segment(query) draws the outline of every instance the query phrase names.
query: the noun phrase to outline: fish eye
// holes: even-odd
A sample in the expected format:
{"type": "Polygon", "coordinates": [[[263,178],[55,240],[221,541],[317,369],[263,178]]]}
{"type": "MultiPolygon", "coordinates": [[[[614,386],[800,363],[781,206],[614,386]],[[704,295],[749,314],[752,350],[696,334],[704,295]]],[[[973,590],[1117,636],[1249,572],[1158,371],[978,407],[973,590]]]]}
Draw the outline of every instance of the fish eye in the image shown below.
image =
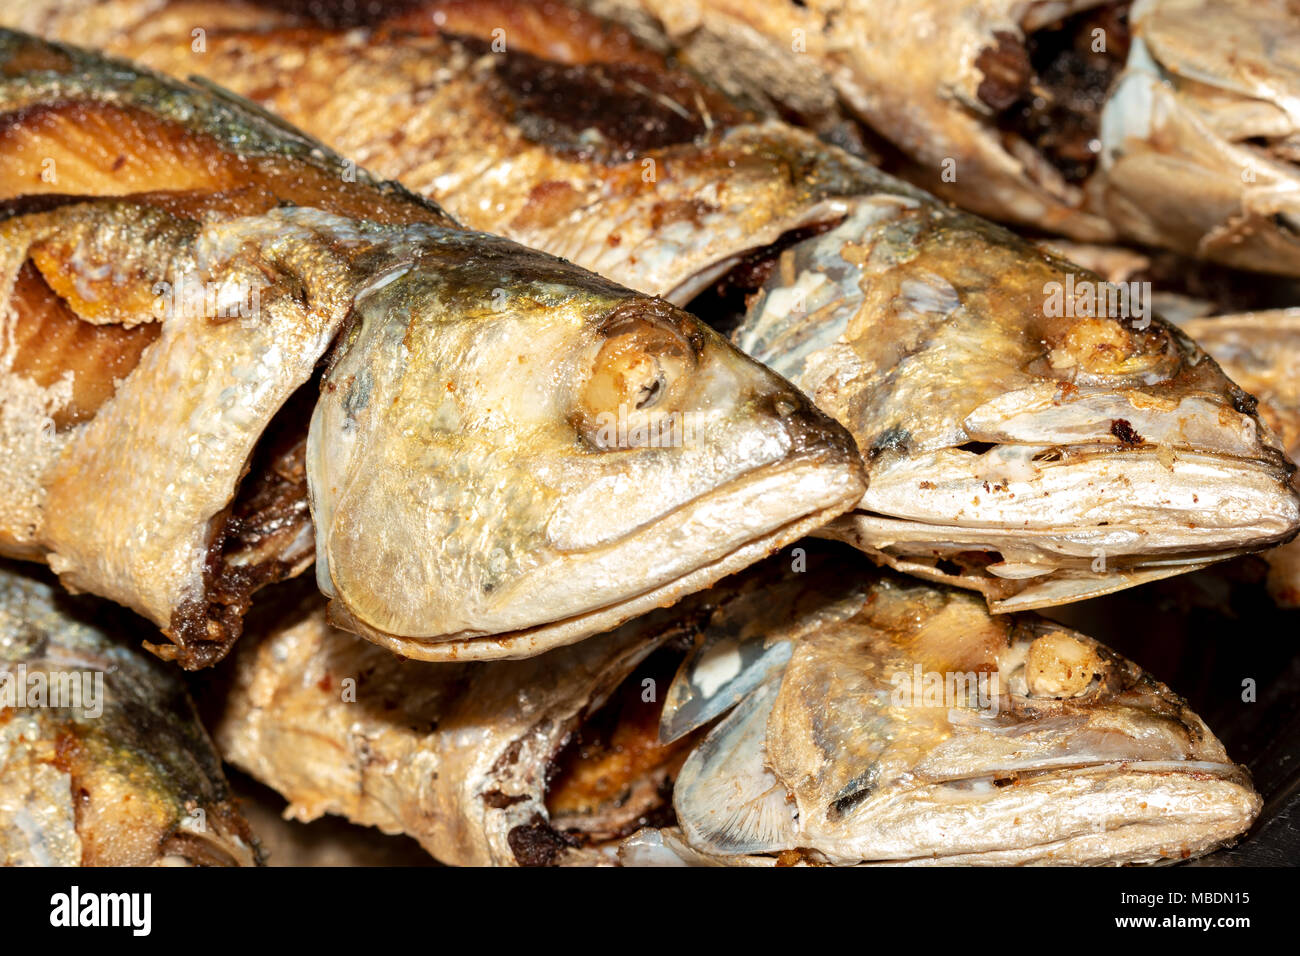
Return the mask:
{"type": "Polygon", "coordinates": [[[685,386],[681,383],[694,364],[694,353],[688,342],[672,329],[642,318],[630,318],[608,327],[592,361],[589,373],[577,397],[576,417],[578,430],[598,448],[640,447],[648,443],[645,433],[656,425],[661,417],[673,413],[685,386]]]}
{"type": "Polygon", "coordinates": [[[1024,666],[1024,679],[1029,696],[1037,698],[1063,699],[1083,696],[1091,689],[1095,679],[1102,675],[1103,663],[1092,645],[1062,631],[1051,631],[1038,637],[1029,647],[1024,666]]]}

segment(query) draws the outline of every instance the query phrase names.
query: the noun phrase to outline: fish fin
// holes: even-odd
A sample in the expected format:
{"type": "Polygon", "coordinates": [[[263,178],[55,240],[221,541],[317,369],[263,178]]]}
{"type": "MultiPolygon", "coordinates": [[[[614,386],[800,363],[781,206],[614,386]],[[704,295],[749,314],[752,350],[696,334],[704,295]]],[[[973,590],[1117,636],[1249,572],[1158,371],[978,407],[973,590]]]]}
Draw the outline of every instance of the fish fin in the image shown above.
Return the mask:
{"type": "Polygon", "coordinates": [[[750,695],[708,735],[685,762],[674,787],[674,806],[685,837],[691,846],[705,853],[734,854],[772,852],[794,847],[798,829],[796,808],[784,786],[766,765],[764,740],[781,681],[777,679],[769,681],[750,695]]]}
{"type": "Polygon", "coordinates": [[[1033,584],[1009,597],[989,600],[989,610],[996,614],[1055,606],[1101,596],[1141,584],[1203,569],[1213,562],[1178,564],[1114,571],[1101,575],[1082,572],[1059,571],[1047,579],[1033,584]]]}

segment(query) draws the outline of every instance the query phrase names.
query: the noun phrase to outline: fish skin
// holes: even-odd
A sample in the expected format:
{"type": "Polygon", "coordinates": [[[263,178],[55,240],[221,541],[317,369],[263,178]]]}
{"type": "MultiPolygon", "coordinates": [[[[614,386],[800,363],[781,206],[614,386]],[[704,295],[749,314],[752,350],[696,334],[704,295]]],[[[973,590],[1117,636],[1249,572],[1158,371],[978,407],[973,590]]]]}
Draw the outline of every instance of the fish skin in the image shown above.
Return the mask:
{"type": "Polygon", "coordinates": [[[1198,347],[1157,315],[1145,328],[1138,319],[1049,316],[1043,295],[1053,283],[1098,281],[1094,276],[982,221],[896,196],[864,198],[842,224],[783,252],[788,261],[767,280],[733,338],[747,352],[792,380],[852,432],[866,459],[870,486],[856,510],[821,532],[843,538],[902,571],[981,590],[994,610],[1025,610],[1090,597],[1288,539],[1296,534],[1296,496],[1288,484],[1292,467],[1275,435],[1254,412],[1253,401],[1198,347]],[[987,552],[996,564],[982,566],[963,552],[987,552]]]}
{"type": "MultiPolygon", "coordinates": [[[[1127,37],[1103,27],[1119,61],[1094,126],[1094,168],[1080,183],[1068,180],[1036,145],[997,123],[1005,107],[984,84],[1009,71],[1012,85],[1022,69],[1026,92],[1042,84],[1025,52],[1027,35],[1052,26],[1063,15],[1099,10],[1102,0],[1040,5],[1007,0],[978,0],[955,9],[936,0],[817,0],[799,4],[751,4],[735,0],[591,0],[585,5],[681,51],[683,62],[727,88],[758,87],[794,116],[809,110],[800,91],[807,87],[836,90],[843,106],[898,149],[897,168],[909,179],[978,214],[1090,242],[1130,241],[1157,246],[1238,268],[1300,276],[1300,243],[1295,239],[1297,172],[1295,94],[1299,74],[1290,53],[1300,35],[1300,19],[1284,0],[1140,0],[1128,6],[1127,37]],[[792,52],[792,36],[800,37],[805,49],[792,52]]],[[[1098,96],[1084,88],[1080,100],[1098,96]]],[[[1084,39],[1094,51],[1095,34],[1084,39]]]]}
{"type": "MultiPolygon", "coordinates": [[[[1300,508],[1287,480],[1291,466],[1238,387],[1157,316],[1146,330],[1117,321],[1049,319],[1044,313],[1048,283],[1092,278],[992,224],[961,214],[805,132],[728,104],[610,26],[559,4],[425,3],[348,31],[246,6],[230,7],[231,27],[215,20],[200,56],[178,26],[194,21],[184,2],[145,9],[122,5],[104,43],[175,73],[203,71],[430,195],[475,226],[498,230],[634,286],[684,301],[755,250],[794,236],[754,293],[734,341],[798,385],[851,432],[866,458],[870,487],[857,511],[828,530],[900,570],[982,591],[996,611],[1048,606],[1114,591],[1286,540],[1300,530],[1300,508]],[[599,109],[531,100],[517,77],[542,74],[545,56],[563,57],[577,72],[537,83],[542,92],[605,83],[626,113],[655,118],[654,136],[585,142],[573,129],[604,122],[599,109]],[[508,23],[508,53],[492,53],[482,46],[497,23],[508,23]],[[960,451],[962,444],[996,442],[1001,464],[960,451]],[[1072,462],[1033,462],[1062,446],[1074,446],[1072,462]],[[627,51],[638,72],[620,73],[606,61],[627,51]],[[545,23],[565,22],[565,42],[529,17],[540,9],[545,23]],[[640,177],[647,159],[659,173],[652,189],[640,177]],[[1144,440],[1134,448],[1115,436],[1127,427],[1144,440]],[[376,98],[392,107],[378,114],[367,106],[376,98]],[[438,35],[437,16],[447,31],[478,40],[438,35]],[[806,293],[802,315],[791,305],[806,293]]],[[[74,37],[86,28],[75,3],[30,8],[32,27],[74,37]]]]}
{"type": "Polygon", "coordinates": [[[555,802],[561,751],[623,683],[644,688],[640,666],[656,653],[683,660],[669,689],[659,686],[661,743],[690,748],[673,790],[678,823],[660,834],[691,862],[767,866],[801,847],[804,862],[1013,862],[1116,863],[1204,853],[1246,831],[1261,805],[1244,770],[1232,764],[1206,726],[1171,691],[1097,643],[1032,615],[989,615],[976,596],[897,576],[840,544],[804,542],[805,555],[781,554],[667,608],[637,619],[607,636],[523,661],[429,665],[397,658],[328,625],[318,594],[285,612],[263,605],[231,659],[233,677],[213,733],[226,759],[285,796],[292,817],[306,821],[327,813],[415,838],[438,859],[451,864],[608,864],[617,845],[625,864],[644,837],[587,839],[555,802]],[[798,807],[805,826],[765,850],[726,854],[710,844],[690,794],[707,753],[748,753],[719,739],[731,719],[764,697],[781,712],[764,721],[763,751],[788,788],[774,790],[777,808],[798,807]],[[988,671],[1000,664],[1017,696],[1003,696],[996,719],[970,709],[888,707],[892,673],[988,671]],[[1072,647],[1087,650],[1100,677],[1075,700],[1045,697],[1074,689],[1056,665],[1072,647]],[[954,842],[941,829],[961,825],[948,811],[963,807],[983,815],[988,829],[954,842]],[[1018,771],[1020,786],[961,789],[944,780],[1018,771]],[[1035,657],[1034,688],[1018,673],[1031,642],[1046,635],[1066,648],[1035,657]],[[855,804],[842,799],[873,762],[879,764],[877,796],[855,804]],[[1096,832],[1088,815],[1105,802],[1111,824],[1096,832]],[[1164,770],[1126,766],[1142,759],[1170,761],[1164,770]],[[1058,769],[1076,758],[1097,765],[1086,771],[1058,769]],[[786,646],[784,660],[749,651],[786,646]],[[830,815],[831,794],[847,809],[830,815]],[[690,704],[721,700],[716,710],[690,704]]]}
{"type": "Polygon", "coordinates": [[[261,852],[232,797],[217,754],[199,720],[179,673],[131,646],[145,623],[105,603],[68,596],[42,572],[4,561],[0,571],[0,667],[14,681],[24,665],[27,676],[87,672],[102,676],[104,694],[95,706],[63,707],[18,706],[0,709],[0,860],[6,865],[76,866],[165,865],[257,865],[261,852]]]}
{"type": "MultiPolygon", "coordinates": [[[[1179,326],[1204,346],[1233,378],[1259,400],[1259,415],[1277,433],[1292,458],[1300,453],[1300,309],[1278,309],[1259,312],[1186,319],[1179,326]]],[[[1300,607],[1300,546],[1292,542],[1260,554],[1269,564],[1267,587],[1275,602],[1284,607],[1300,607]]]]}
{"type": "Polygon", "coordinates": [[[744,111],[685,72],[671,70],[663,56],[602,35],[610,27],[557,3],[418,4],[413,10],[348,31],[275,10],[234,3],[217,11],[193,3],[122,0],[104,8],[81,0],[42,0],[2,21],[56,39],[93,44],[176,76],[203,75],[304,128],[344,155],[439,202],[461,222],[558,255],[633,288],[683,304],[746,253],[777,241],[783,234],[844,215],[843,198],[885,189],[915,192],[897,181],[820,144],[816,136],[744,111]],[[568,40],[560,51],[577,63],[573,75],[545,57],[556,53],[555,40],[528,17],[534,11],[551,22],[562,16],[568,40]],[[511,38],[507,54],[490,52],[491,28],[504,22],[511,38]],[[192,23],[207,23],[204,53],[191,50],[192,23]],[[446,14],[458,36],[439,34],[433,17],[446,14]],[[624,116],[636,118],[629,129],[616,124],[624,116]]]}
{"type": "Polygon", "coordinates": [[[1102,207],[1129,241],[1156,245],[1242,269],[1292,276],[1300,275],[1300,242],[1296,234],[1300,218],[1300,114],[1295,105],[1300,86],[1300,63],[1293,53],[1300,41],[1300,19],[1293,6],[1282,2],[1137,0],[1130,13],[1134,39],[1127,63],[1102,115],[1101,167],[1098,176],[1102,207]]]}
{"type": "Polygon", "coordinates": [[[1088,202],[1088,191],[1067,181],[1039,156],[1008,148],[994,112],[981,95],[986,76],[980,55],[1006,47],[1019,50],[1024,35],[1023,20],[1098,7],[1103,0],[1065,0],[1044,12],[1014,0],[977,0],[955,7],[940,0],[815,0],[802,4],[750,4],[737,0],[590,0],[583,5],[680,49],[688,66],[727,86],[755,85],[767,89],[780,105],[802,112],[799,90],[808,85],[835,90],[842,107],[894,147],[893,161],[902,175],[961,207],[986,216],[1089,242],[1115,241],[1118,226],[1088,202]],[[714,52],[731,37],[739,37],[734,54],[719,58],[714,52]],[[803,45],[797,53],[793,48],[795,36],[803,45]]]}
{"type": "Polygon", "coordinates": [[[675,783],[676,828],[631,837],[619,849],[623,863],[769,865],[780,863],[1037,864],[1121,864],[1200,855],[1244,833],[1262,806],[1245,769],[1234,764],[1205,724],[1169,689],[1092,639],[1031,614],[990,616],[972,595],[881,572],[873,574],[833,551],[813,552],[803,574],[749,572],[751,591],[714,614],[669,692],[661,727],[677,724],[672,703],[686,695],[730,694],[712,678],[724,656],[755,642],[771,650],[790,643],[789,662],[741,699],[688,758],[675,783]],[[923,674],[998,675],[980,709],[974,700],[899,696],[899,688],[911,686],[917,669],[923,674]],[[746,620],[761,607],[766,627],[746,631],[746,620]]]}
{"type": "Polygon", "coordinates": [[[311,594],[278,607],[255,608],[247,635],[231,657],[231,682],[220,699],[213,734],[226,760],[281,793],[290,803],[285,815],[304,822],[335,813],[356,823],[411,836],[441,862],[458,865],[568,865],[613,863],[601,848],[580,846],[552,828],[545,800],[549,765],[578,726],[655,648],[678,635],[682,613],[662,609],[628,623],[604,637],[520,661],[445,663],[409,662],[329,625],[320,595],[311,594]]]}
{"type": "Polygon", "coordinates": [[[3,274],[24,280],[43,320],[158,331],[131,367],[114,369],[109,398],[88,418],[49,425],[70,399],[48,336],[24,333],[4,406],[0,549],[14,556],[47,560],[67,585],[112,598],[153,619],[177,645],[156,650],[190,668],[209,666],[229,650],[254,589],[311,565],[305,495],[313,515],[321,585],[334,599],[334,618],[412,657],[512,658],[583,639],[739,569],[850,508],[864,487],[850,436],[794,389],[686,313],[549,256],[458,227],[437,207],[368,174],[223,92],[187,86],[93,55],[7,32],[0,36],[0,164],[8,164],[3,274]],[[280,418],[324,363],[323,386],[302,451],[266,464],[281,498],[250,517],[240,483],[265,434],[294,426],[280,418]],[[157,315],[159,279],[176,288],[248,288],[261,296],[252,314],[221,321],[188,306],[157,315]],[[675,445],[645,437],[672,416],[699,426],[675,445]],[[634,430],[605,436],[600,418],[623,412],[634,430]],[[39,159],[57,153],[53,183],[39,176],[39,159]],[[371,389],[398,403],[377,411],[365,401],[371,389]],[[492,449],[489,458],[465,458],[469,446],[492,449]],[[391,590],[413,580],[419,586],[398,600],[391,590]]]}

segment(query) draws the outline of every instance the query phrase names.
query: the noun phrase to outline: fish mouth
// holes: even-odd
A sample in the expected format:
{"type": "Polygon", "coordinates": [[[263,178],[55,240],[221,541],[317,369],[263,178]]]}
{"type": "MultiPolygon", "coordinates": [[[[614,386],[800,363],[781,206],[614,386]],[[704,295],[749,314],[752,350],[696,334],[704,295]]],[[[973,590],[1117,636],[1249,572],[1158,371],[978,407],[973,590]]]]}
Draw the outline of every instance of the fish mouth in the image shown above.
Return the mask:
{"type": "Polygon", "coordinates": [[[995,611],[1024,610],[1092,597],[1289,541],[1300,531],[1300,502],[1279,464],[1200,451],[1170,451],[1161,447],[1126,449],[1092,444],[1046,446],[993,444],[973,451],[953,447],[913,458],[876,473],[858,509],[828,525],[818,535],[846,541],[906,573],[982,591],[995,611]]]}
{"type": "MultiPolygon", "coordinates": [[[[548,573],[551,587],[577,573],[607,575],[605,569],[627,563],[642,569],[636,580],[652,584],[591,611],[566,616],[540,626],[499,633],[464,631],[436,641],[381,632],[354,617],[337,602],[330,602],[331,621],[403,656],[422,661],[500,660],[530,657],[548,649],[575,643],[703,588],[804,537],[853,507],[865,487],[856,461],[847,455],[833,463],[807,456],[766,465],[730,481],[653,519],[658,530],[648,538],[644,528],[635,528],[595,550],[582,554],[586,568],[557,567],[548,573]],[[658,567],[645,567],[651,559],[658,567]]],[[[535,578],[519,581],[499,593],[503,607],[520,598],[515,592],[534,594],[533,601],[545,601],[549,582],[535,578]]]]}
{"type": "Polygon", "coordinates": [[[1206,848],[1221,845],[1245,832],[1263,805],[1240,767],[1211,761],[1137,760],[1125,761],[1073,762],[1067,765],[954,778],[906,792],[902,798],[929,808],[951,804],[967,815],[974,808],[965,801],[1008,801],[1000,813],[1009,823],[985,823],[986,833],[945,844],[951,848],[864,861],[868,865],[916,865],[1103,864],[1120,858],[1129,863],[1150,863],[1184,859],[1206,848]],[[1031,819],[1036,802],[1051,799],[1053,826],[1031,819]]]}

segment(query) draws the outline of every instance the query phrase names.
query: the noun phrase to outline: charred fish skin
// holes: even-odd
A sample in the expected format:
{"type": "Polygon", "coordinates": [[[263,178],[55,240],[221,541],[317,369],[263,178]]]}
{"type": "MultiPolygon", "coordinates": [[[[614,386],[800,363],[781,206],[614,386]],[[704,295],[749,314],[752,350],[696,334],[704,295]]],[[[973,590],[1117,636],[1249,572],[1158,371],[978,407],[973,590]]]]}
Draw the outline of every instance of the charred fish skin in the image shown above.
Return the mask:
{"type": "Polygon", "coordinates": [[[257,865],[259,848],[233,800],[218,757],[177,672],[133,647],[128,628],[148,625],[104,603],[70,597],[34,569],[6,562],[0,565],[0,677],[5,683],[0,714],[0,857],[7,866],[257,865]]]}
{"type": "MultiPolygon", "coordinates": [[[[109,33],[109,44],[175,72],[204,71],[258,95],[262,103],[369,158],[478,225],[499,229],[635,286],[685,300],[723,275],[747,274],[748,311],[734,337],[741,347],[791,380],[848,429],[864,453],[871,487],[855,512],[832,531],[896,568],[983,591],[995,609],[1028,609],[1081,599],[1287,540],[1300,525],[1296,496],[1285,484],[1290,466],[1244,394],[1139,301],[1110,309],[1111,287],[1098,287],[1092,310],[1077,317],[1051,303],[1097,279],[987,223],[952,211],[925,194],[788,125],[750,115],[590,16],[568,11],[574,42],[556,46],[553,26],[530,5],[514,6],[507,53],[482,48],[497,9],[431,2],[348,32],[285,15],[230,8],[231,25],[210,30],[202,57],[189,48],[185,4],[166,4],[166,16],[146,24],[138,11],[109,33]],[[621,104],[619,112],[655,118],[640,139],[561,95],[586,83],[621,104]],[[364,123],[353,122],[365,97],[378,90],[397,107],[364,123]],[[610,66],[611,50],[632,50],[635,74],[610,66]],[[470,128],[444,125],[452,102],[468,110],[470,128]]],[[[64,8],[36,24],[58,34],[83,28],[64,8]]]]}
{"type": "Polygon", "coordinates": [[[1096,641],[1031,614],[990,616],[973,595],[855,566],[838,553],[813,552],[805,575],[792,574],[760,584],[768,627],[745,630],[743,601],[709,621],[669,692],[660,731],[668,737],[709,723],[730,709],[688,758],[675,783],[677,827],[625,841],[619,853],[626,864],[691,863],[753,865],[798,862],[851,864],[1117,864],[1179,859],[1208,852],[1248,830],[1261,805],[1245,770],[1231,762],[1220,743],[1179,696],[1096,641]],[[784,645],[786,661],[773,666],[771,656],[784,645]]]}
{"type": "Polygon", "coordinates": [[[863,489],[859,459],[848,434],[787,384],[679,309],[510,242],[460,229],[437,208],[394,185],[386,186],[228,94],[172,82],[128,65],[10,33],[0,37],[0,108],[7,116],[0,159],[10,170],[3,267],[10,294],[5,367],[2,548],[14,556],[47,560],[67,584],[128,604],[162,627],[177,646],[159,650],[193,669],[218,661],[234,640],[253,589],[322,560],[317,574],[340,622],[413,657],[518,657],[590,636],[735,571],[850,508],[863,489]],[[283,453],[262,447],[264,434],[289,432],[283,453]],[[314,415],[302,413],[322,365],[314,415]]]}

